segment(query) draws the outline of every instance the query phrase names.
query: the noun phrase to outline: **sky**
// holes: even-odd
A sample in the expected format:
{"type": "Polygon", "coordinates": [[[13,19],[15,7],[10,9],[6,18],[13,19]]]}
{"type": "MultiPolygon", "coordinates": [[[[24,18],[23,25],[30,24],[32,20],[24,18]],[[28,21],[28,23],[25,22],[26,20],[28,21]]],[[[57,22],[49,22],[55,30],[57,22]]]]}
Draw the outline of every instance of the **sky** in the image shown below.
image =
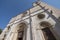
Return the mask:
{"type": "MultiPolygon", "coordinates": [[[[9,22],[11,18],[23,12],[32,7],[32,3],[36,1],[37,0],[0,0],[0,28],[3,29],[4,29],[9,22]]],[[[40,0],[46,3],[59,9],[60,9],[60,0],[40,0]]]]}

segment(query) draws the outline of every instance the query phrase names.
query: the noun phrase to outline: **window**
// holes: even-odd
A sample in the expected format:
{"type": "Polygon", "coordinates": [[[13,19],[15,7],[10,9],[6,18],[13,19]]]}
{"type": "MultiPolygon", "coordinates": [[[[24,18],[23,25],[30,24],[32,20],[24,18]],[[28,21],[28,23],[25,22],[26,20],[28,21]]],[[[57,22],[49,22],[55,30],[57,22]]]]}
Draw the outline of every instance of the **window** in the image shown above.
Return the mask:
{"type": "Polygon", "coordinates": [[[25,31],[19,31],[18,34],[18,40],[23,40],[23,32],[25,31]]]}
{"type": "Polygon", "coordinates": [[[18,32],[18,40],[23,40],[24,32],[24,28],[25,30],[26,24],[24,23],[20,23],[19,29],[18,32]]]}
{"type": "Polygon", "coordinates": [[[50,13],[52,14],[53,12],[51,9],[50,13]]]}
{"type": "Polygon", "coordinates": [[[8,26],[8,31],[10,28],[10,26],[8,26]]]}
{"type": "Polygon", "coordinates": [[[45,40],[56,40],[56,39],[52,33],[49,28],[45,28],[43,29],[42,29],[44,37],[45,37],[45,40]]]}

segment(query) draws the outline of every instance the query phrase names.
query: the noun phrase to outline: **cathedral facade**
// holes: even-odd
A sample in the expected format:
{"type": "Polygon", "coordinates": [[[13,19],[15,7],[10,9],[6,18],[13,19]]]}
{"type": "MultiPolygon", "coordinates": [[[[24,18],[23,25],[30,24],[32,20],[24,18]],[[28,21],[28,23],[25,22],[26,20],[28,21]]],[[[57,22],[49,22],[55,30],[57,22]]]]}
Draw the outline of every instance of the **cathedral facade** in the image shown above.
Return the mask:
{"type": "Polygon", "coordinates": [[[9,23],[3,31],[0,36],[0,40],[60,40],[60,10],[50,6],[50,5],[47,4],[43,2],[34,2],[33,5],[33,7],[22,13],[12,18],[9,23]]]}

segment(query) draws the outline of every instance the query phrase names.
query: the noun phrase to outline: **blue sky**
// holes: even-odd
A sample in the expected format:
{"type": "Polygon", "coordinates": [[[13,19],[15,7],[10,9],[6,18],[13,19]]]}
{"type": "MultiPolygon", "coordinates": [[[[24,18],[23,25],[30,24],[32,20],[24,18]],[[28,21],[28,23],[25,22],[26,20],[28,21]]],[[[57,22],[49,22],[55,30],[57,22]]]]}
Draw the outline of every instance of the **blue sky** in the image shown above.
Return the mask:
{"type": "MultiPolygon", "coordinates": [[[[0,0],[0,28],[4,29],[12,17],[13,17],[21,13],[22,12],[23,12],[32,7],[32,3],[36,1],[37,0],[0,0]]],[[[47,3],[48,4],[53,6],[59,9],[60,9],[60,0],[42,0],[42,1],[47,3]]]]}

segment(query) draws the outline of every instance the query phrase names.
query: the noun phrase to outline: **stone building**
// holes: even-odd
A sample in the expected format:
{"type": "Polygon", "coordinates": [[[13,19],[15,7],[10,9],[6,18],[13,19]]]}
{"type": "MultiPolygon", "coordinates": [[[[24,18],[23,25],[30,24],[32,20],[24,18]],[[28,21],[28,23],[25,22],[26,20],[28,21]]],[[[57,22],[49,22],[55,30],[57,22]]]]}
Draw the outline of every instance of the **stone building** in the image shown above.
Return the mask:
{"type": "Polygon", "coordinates": [[[3,31],[0,36],[0,40],[60,40],[60,10],[50,6],[50,5],[47,4],[43,2],[38,1],[33,3],[33,7],[26,11],[12,18],[9,23],[3,31]]]}

